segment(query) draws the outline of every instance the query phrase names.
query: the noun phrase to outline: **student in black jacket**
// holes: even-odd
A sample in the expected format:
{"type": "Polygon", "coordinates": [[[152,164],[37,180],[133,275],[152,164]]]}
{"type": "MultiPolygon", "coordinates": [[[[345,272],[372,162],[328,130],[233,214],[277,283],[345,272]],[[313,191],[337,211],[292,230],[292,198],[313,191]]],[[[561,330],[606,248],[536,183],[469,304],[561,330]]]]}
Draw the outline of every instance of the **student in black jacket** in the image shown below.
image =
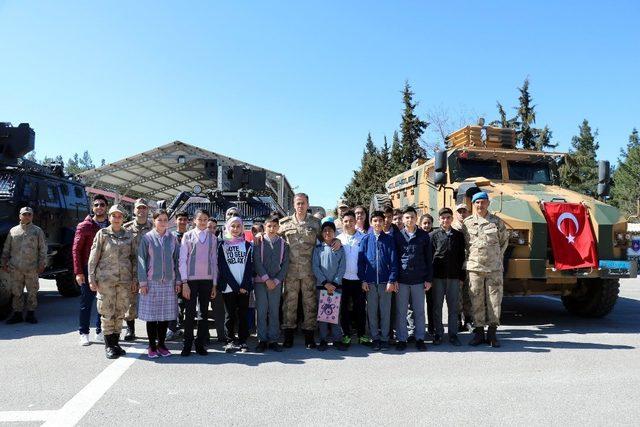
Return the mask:
{"type": "Polygon", "coordinates": [[[451,209],[446,207],[439,210],[440,228],[434,230],[430,234],[433,251],[433,281],[434,315],[435,331],[434,344],[440,344],[444,333],[442,318],[442,309],[445,295],[448,309],[448,324],[449,340],[452,345],[459,346],[461,341],[457,338],[458,320],[458,301],[461,287],[465,278],[465,273],[463,269],[463,265],[465,258],[465,243],[463,234],[451,226],[453,219],[453,213],[451,209]]]}

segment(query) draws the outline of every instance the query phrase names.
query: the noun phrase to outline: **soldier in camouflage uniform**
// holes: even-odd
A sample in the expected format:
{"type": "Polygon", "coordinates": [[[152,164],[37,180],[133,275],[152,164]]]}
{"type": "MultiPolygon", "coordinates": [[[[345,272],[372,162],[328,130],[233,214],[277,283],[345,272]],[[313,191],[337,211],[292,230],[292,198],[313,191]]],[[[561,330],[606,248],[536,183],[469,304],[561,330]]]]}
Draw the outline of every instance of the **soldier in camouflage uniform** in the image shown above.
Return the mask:
{"type": "Polygon", "coordinates": [[[283,321],[282,327],[285,333],[284,347],[289,348],[293,346],[293,337],[296,326],[298,302],[298,297],[301,293],[304,316],[302,327],[305,337],[305,345],[309,348],[315,348],[314,333],[316,326],[317,304],[316,280],[312,270],[312,256],[320,231],[320,221],[307,213],[309,202],[307,194],[299,193],[294,198],[295,214],[281,219],[279,233],[289,245],[289,265],[284,284],[283,301],[283,321]]]}
{"type": "Polygon", "coordinates": [[[38,323],[34,312],[37,306],[37,294],[39,287],[39,274],[44,271],[47,251],[44,233],[42,229],[32,223],[33,211],[30,207],[22,207],[19,217],[20,224],[11,229],[5,241],[1,257],[2,269],[8,273],[11,292],[13,297],[12,301],[13,315],[6,323],[15,324],[23,321],[23,311],[24,307],[23,290],[26,286],[27,294],[27,315],[25,320],[30,323],[38,323]]]}
{"type": "Polygon", "coordinates": [[[113,359],[125,354],[124,350],[119,346],[118,342],[124,316],[129,306],[129,301],[133,291],[137,286],[136,281],[137,248],[132,232],[124,229],[122,225],[124,216],[123,210],[119,206],[115,205],[109,209],[109,218],[111,225],[98,231],[92,245],[88,264],[89,282],[91,290],[97,291],[97,308],[100,313],[104,337],[106,358],[113,359]]]}
{"type": "Polygon", "coordinates": [[[472,304],[474,324],[474,336],[469,344],[475,346],[487,341],[493,347],[500,347],[496,335],[496,331],[499,324],[503,291],[503,256],[508,244],[508,233],[502,220],[488,211],[489,202],[487,193],[479,192],[473,195],[472,200],[475,212],[464,220],[462,230],[465,236],[468,256],[467,265],[472,304]],[[489,325],[486,341],[484,335],[484,325],[489,325]]]}
{"type": "MultiPolygon", "coordinates": [[[[136,200],[134,205],[135,219],[124,224],[124,228],[132,233],[134,240],[134,246],[137,250],[141,237],[153,229],[153,222],[149,219],[148,204],[145,199],[140,198],[136,200]]],[[[135,319],[137,318],[138,304],[138,288],[137,279],[134,275],[134,280],[136,280],[136,287],[132,289],[132,293],[130,297],[128,310],[125,319],[127,326],[126,333],[124,339],[126,341],[131,341],[135,340],[135,319]]]]}
{"type": "MultiPolygon", "coordinates": [[[[471,298],[470,293],[468,275],[467,275],[461,288],[458,307],[459,313],[459,331],[469,331],[473,322],[471,298]],[[462,317],[464,314],[464,325],[462,322],[462,317]]],[[[462,232],[462,225],[464,220],[469,216],[469,212],[466,203],[461,203],[456,206],[456,210],[454,213],[454,220],[451,227],[462,232]]],[[[462,268],[466,268],[466,260],[462,268]]]]}

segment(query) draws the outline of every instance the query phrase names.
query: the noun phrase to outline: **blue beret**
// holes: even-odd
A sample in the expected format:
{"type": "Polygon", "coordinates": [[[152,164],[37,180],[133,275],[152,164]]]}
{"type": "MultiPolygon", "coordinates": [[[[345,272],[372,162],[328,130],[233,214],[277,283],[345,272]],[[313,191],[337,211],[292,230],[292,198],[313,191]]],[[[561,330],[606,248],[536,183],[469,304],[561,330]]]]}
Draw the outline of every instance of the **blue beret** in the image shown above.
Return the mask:
{"type": "Polygon", "coordinates": [[[482,199],[488,200],[489,198],[487,193],[485,192],[477,192],[479,193],[475,193],[472,197],[472,202],[482,199]]]}

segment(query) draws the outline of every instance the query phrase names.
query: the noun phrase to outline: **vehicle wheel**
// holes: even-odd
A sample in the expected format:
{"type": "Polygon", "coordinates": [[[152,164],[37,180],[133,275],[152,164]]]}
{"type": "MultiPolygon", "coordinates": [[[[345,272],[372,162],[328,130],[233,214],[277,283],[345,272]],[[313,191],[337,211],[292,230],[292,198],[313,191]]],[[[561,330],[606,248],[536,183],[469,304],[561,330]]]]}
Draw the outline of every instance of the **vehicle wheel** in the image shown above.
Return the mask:
{"type": "Polygon", "coordinates": [[[61,276],[56,277],[56,283],[59,293],[64,297],[75,297],[79,296],[81,292],[75,281],[75,277],[71,274],[59,275],[61,276]]]}
{"type": "Polygon", "coordinates": [[[379,210],[383,210],[387,207],[392,205],[390,198],[388,194],[373,194],[370,204],[370,210],[369,215],[374,211],[379,210]]]}
{"type": "Polygon", "coordinates": [[[11,310],[11,293],[9,289],[7,280],[6,278],[7,274],[3,272],[0,272],[0,319],[4,319],[10,314],[11,310]]]}
{"type": "Polygon", "coordinates": [[[603,317],[610,313],[613,309],[617,300],[619,291],[619,281],[615,279],[597,279],[593,280],[583,280],[572,294],[562,297],[563,304],[568,311],[573,314],[584,317],[599,318],[603,317]]]}

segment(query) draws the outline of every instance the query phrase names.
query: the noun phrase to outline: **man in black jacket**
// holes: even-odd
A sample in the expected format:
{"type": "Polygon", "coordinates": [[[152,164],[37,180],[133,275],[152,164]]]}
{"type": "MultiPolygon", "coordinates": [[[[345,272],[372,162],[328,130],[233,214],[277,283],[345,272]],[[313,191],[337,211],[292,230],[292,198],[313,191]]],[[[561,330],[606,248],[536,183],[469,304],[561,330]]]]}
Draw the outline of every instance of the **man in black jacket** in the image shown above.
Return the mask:
{"type": "Polygon", "coordinates": [[[451,209],[446,207],[439,210],[440,227],[430,233],[433,252],[433,271],[434,317],[435,329],[434,344],[440,344],[444,333],[444,329],[442,321],[442,311],[445,294],[448,308],[448,324],[449,340],[452,345],[459,346],[461,341],[457,338],[458,326],[458,301],[462,284],[465,278],[465,272],[463,268],[465,257],[465,242],[463,234],[452,227],[453,213],[451,209]]]}

